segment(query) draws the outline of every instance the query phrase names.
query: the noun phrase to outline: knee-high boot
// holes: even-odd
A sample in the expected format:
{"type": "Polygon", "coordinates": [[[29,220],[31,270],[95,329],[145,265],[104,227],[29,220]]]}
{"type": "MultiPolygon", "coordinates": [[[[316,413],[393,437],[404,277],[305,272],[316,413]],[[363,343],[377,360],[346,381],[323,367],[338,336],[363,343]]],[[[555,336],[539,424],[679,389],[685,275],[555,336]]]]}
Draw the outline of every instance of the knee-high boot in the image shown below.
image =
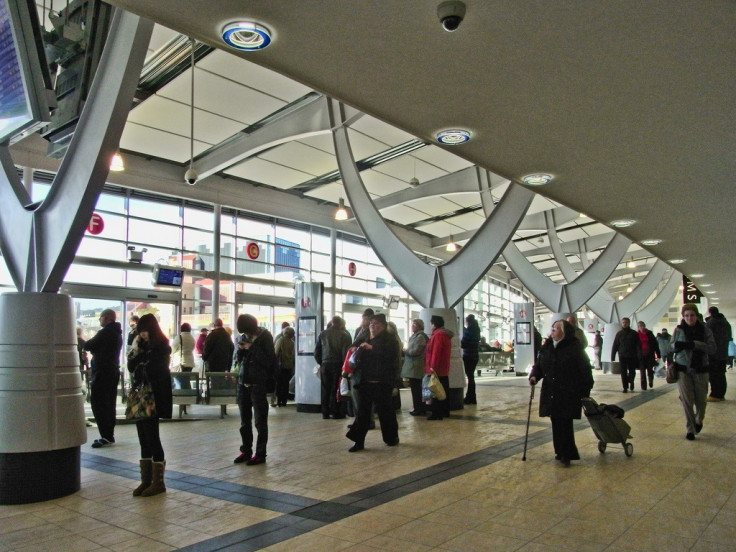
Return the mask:
{"type": "Polygon", "coordinates": [[[151,484],[152,474],[152,466],[153,462],[151,457],[147,459],[140,459],[140,463],[141,483],[133,492],[133,496],[140,496],[144,490],[148,488],[151,484]]]}
{"type": "Polygon", "coordinates": [[[152,462],[152,477],[150,486],[141,493],[141,496],[147,497],[166,492],[166,488],[164,482],[165,461],[160,462],[152,462]]]}

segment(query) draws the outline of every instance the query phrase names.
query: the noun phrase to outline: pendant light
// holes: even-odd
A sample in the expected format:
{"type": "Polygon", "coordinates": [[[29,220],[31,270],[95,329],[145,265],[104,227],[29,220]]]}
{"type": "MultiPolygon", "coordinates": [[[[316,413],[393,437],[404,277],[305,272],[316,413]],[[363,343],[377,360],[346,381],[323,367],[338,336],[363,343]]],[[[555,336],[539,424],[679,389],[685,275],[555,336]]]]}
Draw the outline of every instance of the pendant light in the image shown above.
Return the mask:
{"type": "Polygon", "coordinates": [[[446,249],[447,252],[456,252],[458,248],[456,243],[454,241],[452,235],[450,235],[450,237],[445,249],[446,249]]]}
{"type": "Polygon", "coordinates": [[[348,219],[348,213],[345,207],[343,198],[339,198],[339,204],[334,216],[335,220],[340,221],[344,221],[348,219]]]}

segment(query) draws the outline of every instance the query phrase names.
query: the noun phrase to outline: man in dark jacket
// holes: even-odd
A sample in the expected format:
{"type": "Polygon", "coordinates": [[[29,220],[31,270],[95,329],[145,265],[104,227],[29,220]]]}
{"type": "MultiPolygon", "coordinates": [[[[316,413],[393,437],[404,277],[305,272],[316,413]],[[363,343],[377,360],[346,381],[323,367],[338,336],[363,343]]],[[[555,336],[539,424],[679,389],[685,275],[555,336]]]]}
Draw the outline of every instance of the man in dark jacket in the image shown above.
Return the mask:
{"type": "Polygon", "coordinates": [[[100,438],[95,440],[91,446],[97,448],[111,445],[115,442],[114,433],[116,418],[116,399],[117,389],[120,378],[120,354],[122,347],[122,329],[120,323],[116,322],[116,312],[110,309],[104,309],[101,314],[99,320],[101,328],[94,337],[86,341],[83,348],[92,353],[90,387],[91,395],[90,399],[92,411],[100,433],[100,438]]]}
{"type": "Polygon", "coordinates": [[[351,345],[350,335],[344,331],[344,320],[339,316],[334,316],[329,327],[320,333],[315,347],[314,358],[321,367],[320,373],[321,385],[321,407],[323,419],[329,419],[331,414],[334,419],[343,419],[347,416],[344,411],[344,402],[337,402],[338,383],[346,352],[351,345]]]}
{"type": "Polygon", "coordinates": [[[372,408],[374,403],[379,417],[383,441],[389,446],[395,446],[399,444],[398,424],[392,402],[392,395],[396,374],[395,366],[399,351],[398,341],[386,331],[387,322],[384,314],[377,314],[369,320],[370,338],[360,345],[361,355],[359,363],[360,381],[355,387],[359,397],[356,418],[346,436],[355,443],[348,451],[353,452],[363,450],[365,437],[368,431],[372,408]]]}
{"type": "Polygon", "coordinates": [[[238,376],[237,402],[240,412],[240,433],[242,441],[239,454],[233,461],[237,464],[256,465],[266,462],[268,434],[268,411],[269,407],[266,395],[274,390],[277,361],[275,351],[273,337],[269,331],[259,326],[256,317],[244,313],[238,317],[237,328],[241,335],[242,348],[239,344],[237,360],[241,366],[238,376]],[[253,438],[252,421],[258,433],[255,454],[253,454],[253,438]]]}
{"type": "Polygon", "coordinates": [[[640,342],[637,332],[630,327],[630,318],[621,318],[622,329],[616,334],[611,351],[611,363],[615,360],[616,353],[618,352],[621,374],[621,379],[623,387],[623,392],[627,393],[629,389],[633,391],[636,371],[638,369],[640,353],[640,342]]]}
{"type": "Polygon", "coordinates": [[[213,325],[214,329],[206,336],[202,358],[205,363],[206,371],[217,372],[229,372],[232,366],[234,351],[234,343],[229,333],[224,329],[222,319],[216,319],[213,325]]]}
{"type": "Polygon", "coordinates": [[[710,402],[719,402],[725,400],[725,394],[727,389],[726,372],[728,361],[728,345],[732,338],[732,330],[724,315],[720,313],[717,307],[713,306],[709,308],[710,317],[707,320],[706,327],[712,331],[716,344],[716,354],[709,358],[709,373],[710,393],[707,399],[710,402]]]}

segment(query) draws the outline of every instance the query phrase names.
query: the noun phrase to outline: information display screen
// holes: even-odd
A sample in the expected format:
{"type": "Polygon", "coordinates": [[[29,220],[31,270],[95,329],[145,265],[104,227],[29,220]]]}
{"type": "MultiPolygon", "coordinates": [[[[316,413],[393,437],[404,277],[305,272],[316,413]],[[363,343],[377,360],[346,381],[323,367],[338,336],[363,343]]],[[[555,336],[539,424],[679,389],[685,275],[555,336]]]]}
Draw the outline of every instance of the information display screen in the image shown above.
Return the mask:
{"type": "Polygon", "coordinates": [[[182,283],[183,283],[184,269],[180,268],[170,268],[161,266],[156,268],[154,274],[154,285],[161,286],[166,286],[181,287],[182,283]]]}

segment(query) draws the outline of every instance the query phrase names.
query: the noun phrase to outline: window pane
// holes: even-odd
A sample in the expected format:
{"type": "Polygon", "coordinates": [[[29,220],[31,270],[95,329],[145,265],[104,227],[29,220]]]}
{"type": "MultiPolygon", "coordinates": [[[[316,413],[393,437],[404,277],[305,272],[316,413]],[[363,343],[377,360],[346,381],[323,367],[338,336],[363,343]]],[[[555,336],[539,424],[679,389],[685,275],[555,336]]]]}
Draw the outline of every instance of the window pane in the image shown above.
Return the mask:
{"type": "Polygon", "coordinates": [[[95,209],[98,211],[102,211],[125,214],[125,197],[122,195],[111,194],[103,192],[99,197],[95,209]]]}
{"type": "MultiPolygon", "coordinates": [[[[172,249],[180,249],[181,245],[181,229],[177,226],[144,220],[130,220],[129,238],[130,242],[168,247],[172,249]]],[[[160,220],[157,217],[153,220],[160,220]]]]}
{"type": "Polygon", "coordinates": [[[330,242],[331,244],[330,236],[321,234],[316,232],[312,232],[312,248],[313,252],[325,253],[329,255],[331,249],[330,242]]]}
{"type": "MultiPolygon", "coordinates": [[[[220,218],[221,233],[226,233],[235,235],[237,232],[237,217],[231,214],[222,214],[220,218]]],[[[214,219],[214,212],[213,217],[214,219]]]]}
{"type": "MultiPolygon", "coordinates": [[[[65,282],[92,284],[98,284],[103,283],[108,286],[125,286],[125,270],[117,268],[106,268],[90,266],[76,265],[72,265],[64,278],[65,282]]],[[[149,285],[145,287],[150,287],[150,276],[149,279],[149,285]]]]}
{"type": "Polygon", "coordinates": [[[183,249],[189,251],[212,251],[213,237],[212,232],[184,228],[183,233],[184,234],[183,249]]]}
{"type": "Polygon", "coordinates": [[[34,182],[33,185],[31,197],[33,202],[39,202],[45,199],[50,191],[51,186],[48,184],[34,182]]]}
{"type": "Polygon", "coordinates": [[[131,198],[129,202],[129,213],[131,217],[137,217],[164,222],[169,222],[175,224],[180,224],[180,206],[176,204],[160,202],[135,198],[131,198]]]}
{"type": "Polygon", "coordinates": [[[184,216],[183,224],[188,227],[193,227],[208,230],[211,232],[214,228],[213,222],[214,218],[214,214],[212,210],[206,210],[189,207],[183,207],[183,218],[184,216]]]}
{"type": "Polygon", "coordinates": [[[81,242],[76,254],[79,256],[124,261],[128,260],[127,253],[127,247],[125,243],[97,238],[87,235],[81,242]]]}

